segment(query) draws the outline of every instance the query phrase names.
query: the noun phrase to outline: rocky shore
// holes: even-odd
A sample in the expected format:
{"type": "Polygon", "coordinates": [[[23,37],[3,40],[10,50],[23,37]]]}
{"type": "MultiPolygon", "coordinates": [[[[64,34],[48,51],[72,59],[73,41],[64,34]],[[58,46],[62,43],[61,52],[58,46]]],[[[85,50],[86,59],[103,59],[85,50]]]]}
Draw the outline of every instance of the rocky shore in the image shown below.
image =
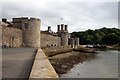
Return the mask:
{"type": "Polygon", "coordinates": [[[111,49],[120,51],[120,46],[107,46],[108,49],[111,49]]]}
{"type": "Polygon", "coordinates": [[[86,60],[90,60],[94,58],[95,58],[95,54],[91,53],[86,53],[82,52],[70,51],[72,52],[68,52],[66,53],[60,54],[50,57],[49,58],[50,61],[54,68],[60,77],[61,74],[63,74],[67,73],[70,69],[74,67],[75,64],[81,63],[81,64],[86,60]]]}

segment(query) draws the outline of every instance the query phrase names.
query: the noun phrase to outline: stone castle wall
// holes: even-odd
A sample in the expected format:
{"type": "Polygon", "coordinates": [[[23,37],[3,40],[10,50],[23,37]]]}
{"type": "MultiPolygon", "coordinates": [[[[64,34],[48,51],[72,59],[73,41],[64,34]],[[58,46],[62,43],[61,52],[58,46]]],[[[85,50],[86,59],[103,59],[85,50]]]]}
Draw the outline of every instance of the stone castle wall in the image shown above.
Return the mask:
{"type": "MultiPolygon", "coordinates": [[[[35,40],[33,44],[31,41],[38,39],[39,41],[39,38],[33,35],[35,35],[40,36],[40,35],[33,33],[32,29],[30,32],[30,30],[28,31],[26,30],[22,32],[22,30],[14,28],[8,27],[2,27],[2,37],[1,35],[2,39],[1,42],[4,43],[8,43],[10,47],[20,47],[25,43],[21,42],[23,41],[23,37],[22,34],[26,34],[24,36],[24,38],[27,38],[26,41],[28,44],[29,42],[28,47],[30,43],[30,45],[36,46],[37,43],[38,44],[37,40],[36,43],[36,44],[35,44],[35,40]],[[30,34],[31,36],[32,37],[29,36],[30,34]]],[[[41,47],[52,46],[60,46],[61,42],[60,37],[53,36],[48,34],[41,34],[41,42],[40,40],[41,46],[41,47]]]]}
{"type": "Polygon", "coordinates": [[[22,30],[9,27],[3,27],[2,25],[2,43],[8,43],[10,47],[20,47],[22,44],[22,30]]]}
{"type": "Polygon", "coordinates": [[[61,46],[61,41],[60,37],[54,36],[47,34],[41,34],[41,47],[52,46],[61,46]]]}
{"type": "MultiPolygon", "coordinates": [[[[12,21],[11,26],[7,27],[9,26],[3,26],[2,32],[3,34],[2,33],[2,38],[4,42],[1,43],[7,43],[12,47],[18,47],[22,46],[29,47],[45,47],[49,46],[47,47],[52,46],[68,46],[68,41],[69,43],[68,38],[69,40],[70,36],[67,29],[67,25],[61,24],[61,26],[60,26],[59,25],[58,27],[58,31],[56,37],[54,34],[54,36],[49,34],[41,33],[40,32],[40,28],[41,20],[37,18],[30,18],[24,17],[26,18],[20,17],[22,18],[13,18],[13,23],[12,21]],[[61,31],[60,28],[61,27],[61,31]]],[[[50,30],[50,26],[48,30],[49,32],[50,30]]],[[[76,40],[78,41],[77,38],[76,40]]],[[[77,42],[76,44],[78,44],[77,42]]]]}
{"type": "Polygon", "coordinates": [[[1,26],[2,23],[0,21],[0,46],[2,46],[2,24],[1,26]]]}
{"type": "Polygon", "coordinates": [[[61,41],[60,37],[55,36],[47,34],[42,33],[43,34],[39,35],[40,33],[39,31],[35,33],[34,34],[34,30],[31,29],[23,30],[11,27],[4,26],[0,25],[0,29],[2,30],[0,34],[1,40],[0,39],[1,43],[2,46],[2,43],[8,43],[10,47],[19,47],[24,46],[23,40],[25,40],[28,46],[30,45],[31,46],[32,44],[33,48],[35,45],[37,48],[36,44],[40,44],[42,46],[40,47],[55,46],[61,46],[61,41]],[[40,38],[39,37],[41,37],[41,41],[40,38]],[[38,32],[39,34],[37,34],[38,32]],[[34,40],[34,44],[33,42],[34,40]]]}

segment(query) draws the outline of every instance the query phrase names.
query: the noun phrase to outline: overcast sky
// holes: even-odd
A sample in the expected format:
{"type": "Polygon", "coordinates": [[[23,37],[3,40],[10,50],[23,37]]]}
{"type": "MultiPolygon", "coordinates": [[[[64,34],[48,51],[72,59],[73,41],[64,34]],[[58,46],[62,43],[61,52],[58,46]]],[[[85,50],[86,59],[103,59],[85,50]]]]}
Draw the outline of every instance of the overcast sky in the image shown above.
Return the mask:
{"type": "Polygon", "coordinates": [[[42,30],[46,30],[47,28],[47,26],[51,26],[51,27],[53,31],[57,31],[57,27],[56,25],[61,23],[68,24],[68,28],[69,32],[78,31],[83,31],[89,29],[96,29],[104,27],[108,27],[110,28],[114,27],[118,27],[118,0],[102,0],[99,2],[95,2],[98,0],[91,0],[94,2],[88,2],[87,0],[83,2],[81,2],[81,0],[74,1],[74,2],[70,0],[68,1],[61,0],[57,1],[49,0],[29,0],[29,2],[21,0],[21,1],[16,0],[12,0],[11,2],[7,0],[3,0],[5,1],[2,1],[2,17],[10,20],[14,17],[33,17],[40,18],[42,22],[41,23],[41,28],[42,30]],[[108,2],[103,2],[103,1],[107,1],[108,2]],[[63,18],[62,20],[60,19],[63,18]]]}

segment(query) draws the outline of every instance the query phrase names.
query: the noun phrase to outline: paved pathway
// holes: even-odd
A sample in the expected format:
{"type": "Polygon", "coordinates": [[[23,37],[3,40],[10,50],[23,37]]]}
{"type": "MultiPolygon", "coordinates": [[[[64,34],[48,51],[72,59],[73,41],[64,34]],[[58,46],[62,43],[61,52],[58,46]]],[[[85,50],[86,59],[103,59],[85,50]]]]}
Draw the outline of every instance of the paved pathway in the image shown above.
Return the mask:
{"type": "Polygon", "coordinates": [[[7,49],[3,49],[2,56],[2,77],[5,78],[28,78],[30,73],[30,71],[32,67],[33,60],[35,56],[35,53],[36,49],[34,48],[11,48],[7,49]]]}

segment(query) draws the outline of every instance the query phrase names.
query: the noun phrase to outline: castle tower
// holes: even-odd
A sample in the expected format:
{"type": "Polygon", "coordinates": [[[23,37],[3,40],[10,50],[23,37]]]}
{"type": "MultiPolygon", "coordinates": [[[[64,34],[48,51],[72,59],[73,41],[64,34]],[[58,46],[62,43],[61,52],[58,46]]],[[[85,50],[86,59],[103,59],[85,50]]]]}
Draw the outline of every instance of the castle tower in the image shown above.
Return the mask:
{"type": "Polygon", "coordinates": [[[78,46],[79,46],[79,38],[78,37],[74,38],[75,40],[75,45],[78,46]]]}
{"type": "Polygon", "coordinates": [[[35,18],[31,18],[27,21],[29,22],[25,25],[24,24],[25,28],[24,30],[23,28],[23,42],[25,46],[30,47],[40,47],[40,21],[41,23],[40,19],[35,18]]]}
{"type": "Polygon", "coordinates": [[[79,37],[75,37],[77,38],[74,38],[75,47],[76,49],[79,45],[79,37]]]}
{"type": "Polygon", "coordinates": [[[68,33],[64,32],[62,33],[61,34],[61,46],[68,46],[68,33]]]}
{"type": "Polygon", "coordinates": [[[58,33],[57,31],[59,37],[61,38],[61,46],[68,46],[68,42],[69,34],[67,29],[67,25],[61,24],[62,25],[57,25],[58,29],[58,33]]]}
{"type": "Polygon", "coordinates": [[[70,39],[71,47],[74,48],[75,46],[75,42],[73,38],[70,39]]]}

